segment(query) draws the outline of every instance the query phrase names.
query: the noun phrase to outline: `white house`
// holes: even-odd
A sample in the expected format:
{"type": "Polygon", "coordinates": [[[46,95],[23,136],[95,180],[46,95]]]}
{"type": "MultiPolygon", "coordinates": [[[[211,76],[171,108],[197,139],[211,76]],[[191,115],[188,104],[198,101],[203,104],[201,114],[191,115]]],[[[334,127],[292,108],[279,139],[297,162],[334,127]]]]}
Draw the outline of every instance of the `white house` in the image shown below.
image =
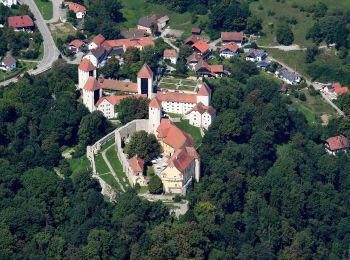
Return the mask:
{"type": "Polygon", "coordinates": [[[17,5],[17,0],[0,0],[0,4],[1,3],[6,6],[11,7],[13,5],[17,5]]]}
{"type": "Polygon", "coordinates": [[[286,68],[281,68],[275,72],[275,75],[281,79],[285,82],[291,85],[295,85],[300,83],[301,82],[301,78],[297,73],[290,71],[286,68]]]}
{"type": "Polygon", "coordinates": [[[239,53],[239,46],[235,43],[228,43],[230,44],[223,45],[220,50],[220,56],[225,58],[227,59],[231,58],[235,56],[239,53]]]}
{"type": "Polygon", "coordinates": [[[16,68],[16,60],[11,56],[9,55],[5,57],[1,60],[0,69],[1,69],[8,72],[11,71],[15,70],[16,68]]]}
{"type": "Polygon", "coordinates": [[[260,62],[264,60],[267,56],[267,54],[264,50],[258,49],[249,49],[247,53],[246,58],[247,61],[256,62],[260,62]]]}
{"type": "Polygon", "coordinates": [[[210,125],[211,125],[215,118],[215,114],[216,112],[214,108],[210,106],[206,106],[199,102],[196,106],[186,113],[186,118],[189,119],[189,123],[194,126],[202,128],[208,129],[210,125]]]}
{"type": "Polygon", "coordinates": [[[99,34],[100,35],[95,36],[91,41],[88,46],[88,48],[90,51],[94,49],[96,49],[101,46],[104,41],[105,41],[105,37],[103,35],[99,34]]]}
{"type": "Polygon", "coordinates": [[[64,4],[68,7],[69,11],[71,11],[75,13],[77,19],[83,19],[87,12],[86,7],[77,3],[73,2],[64,2],[64,4]]]}
{"type": "Polygon", "coordinates": [[[176,50],[172,49],[165,49],[163,55],[163,59],[166,60],[170,60],[170,61],[172,64],[176,64],[177,62],[178,56],[178,52],[177,54],[176,50]]]}

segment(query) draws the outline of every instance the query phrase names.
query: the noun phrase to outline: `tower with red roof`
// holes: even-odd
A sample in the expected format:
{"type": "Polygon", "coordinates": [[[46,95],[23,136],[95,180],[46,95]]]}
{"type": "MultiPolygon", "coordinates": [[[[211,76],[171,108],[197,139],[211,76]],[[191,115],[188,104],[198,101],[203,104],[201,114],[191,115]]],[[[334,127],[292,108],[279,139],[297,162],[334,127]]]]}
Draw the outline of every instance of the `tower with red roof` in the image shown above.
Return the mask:
{"type": "Polygon", "coordinates": [[[149,104],[149,131],[151,131],[154,133],[155,133],[160,124],[161,118],[162,116],[161,101],[156,97],[152,99],[149,104]]]}
{"type": "Polygon", "coordinates": [[[87,59],[83,59],[80,64],[78,68],[78,82],[79,89],[83,89],[89,77],[94,77],[96,78],[97,73],[96,68],[91,62],[91,61],[87,59]]]}
{"type": "Polygon", "coordinates": [[[90,112],[92,112],[96,110],[96,106],[95,105],[102,95],[102,89],[99,83],[95,77],[89,77],[85,84],[83,88],[83,101],[84,105],[88,108],[90,112]]]}
{"type": "Polygon", "coordinates": [[[144,64],[141,69],[138,73],[137,76],[138,94],[147,94],[148,98],[151,99],[152,99],[153,95],[153,79],[154,75],[153,72],[150,67],[146,64],[144,64]]]}

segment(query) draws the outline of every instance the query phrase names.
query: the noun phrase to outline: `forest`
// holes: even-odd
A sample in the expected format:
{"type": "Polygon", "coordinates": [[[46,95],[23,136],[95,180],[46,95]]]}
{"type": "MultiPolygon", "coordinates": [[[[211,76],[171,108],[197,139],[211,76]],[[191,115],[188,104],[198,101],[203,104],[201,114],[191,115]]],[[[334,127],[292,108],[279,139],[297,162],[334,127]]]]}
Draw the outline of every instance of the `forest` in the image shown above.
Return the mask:
{"type": "Polygon", "coordinates": [[[350,168],[349,157],[342,153],[333,158],[326,154],[322,140],[331,135],[340,133],[349,134],[350,119],[335,119],[325,128],[308,124],[304,116],[298,112],[288,109],[288,98],[280,95],[276,83],[263,77],[247,63],[233,61],[231,78],[208,81],[213,93],[213,105],[218,111],[217,119],[207,132],[200,150],[203,171],[201,181],[194,186],[194,191],[187,197],[190,201],[190,210],[178,219],[169,215],[165,206],[160,202],[149,202],[139,198],[134,190],[129,190],[118,198],[116,203],[107,202],[100,193],[100,186],[87,169],[73,177],[60,178],[53,169],[61,160],[60,147],[73,146],[81,147],[80,154],[84,152],[85,146],[92,143],[112,128],[99,112],[90,114],[77,100],[78,94],[73,86],[76,81],[76,67],[64,64],[60,59],[50,71],[43,75],[34,77],[27,75],[17,83],[0,90],[0,188],[1,196],[0,205],[1,258],[118,259],[241,259],[339,259],[347,257],[350,240],[349,210],[350,206],[350,168]]]}

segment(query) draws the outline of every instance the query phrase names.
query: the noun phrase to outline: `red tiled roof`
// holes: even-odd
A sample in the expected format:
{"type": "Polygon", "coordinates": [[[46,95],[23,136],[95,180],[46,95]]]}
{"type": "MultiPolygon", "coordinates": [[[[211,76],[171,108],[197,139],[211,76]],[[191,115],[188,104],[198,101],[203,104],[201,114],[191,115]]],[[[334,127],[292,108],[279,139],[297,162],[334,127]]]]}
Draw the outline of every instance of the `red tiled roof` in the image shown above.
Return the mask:
{"type": "Polygon", "coordinates": [[[209,106],[205,106],[203,103],[199,102],[198,104],[185,114],[189,114],[193,111],[196,111],[200,113],[200,114],[204,114],[202,113],[206,112],[211,115],[214,115],[215,113],[215,109],[213,107],[209,106]]]}
{"type": "Polygon", "coordinates": [[[99,46],[105,41],[105,37],[102,35],[100,34],[96,36],[92,39],[92,42],[96,44],[98,46],[99,46]]]}
{"type": "Polygon", "coordinates": [[[201,29],[199,28],[192,28],[192,31],[191,32],[196,34],[200,34],[201,33],[201,29]]]}
{"type": "Polygon", "coordinates": [[[336,83],[332,83],[332,87],[334,90],[336,94],[337,95],[341,95],[345,93],[348,93],[349,92],[348,87],[340,86],[342,85],[338,82],[334,82],[336,83]]]}
{"type": "Polygon", "coordinates": [[[105,100],[107,100],[111,105],[115,106],[119,104],[122,100],[126,98],[131,97],[137,98],[142,97],[146,98],[148,96],[144,94],[137,95],[139,94],[136,95],[120,95],[104,96],[99,99],[96,103],[96,107],[97,107],[105,100]]]}
{"type": "Polygon", "coordinates": [[[202,54],[207,52],[208,50],[209,52],[210,46],[210,45],[205,42],[201,40],[199,40],[193,44],[192,47],[193,48],[194,48],[200,52],[201,54],[202,52],[202,54]]]}
{"type": "Polygon", "coordinates": [[[164,58],[170,57],[168,58],[177,57],[177,53],[176,50],[172,49],[165,49],[163,55],[164,58]]]}
{"type": "Polygon", "coordinates": [[[154,100],[153,98],[149,104],[149,107],[159,109],[161,108],[161,102],[156,98],[154,98],[154,100]]]}
{"type": "Polygon", "coordinates": [[[162,119],[159,126],[157,130],[158,134],[158,137],[162,139],[163,141],[164,142],[175,149],[184,148],[182,147],[190,146],[194,146],[194,144],[192,136],[186,133],[181,130],[174,124],[168,119],[162,119]]]}
{"type": "Polygon", "coordinates": [[[180,172],[184,172],[187,168],[192,162],[195,158],[189,154],[186,150],[187,149],[177,149],[170,159],[168,160],[168,164],[170,167],[174,167],[178,169],[180,172]]]}
{"type": "Polygon", "coordinates": [[[110,90],[126,92],[131,93],[138,93],[138,90],[137,83],[124,81],[108,79],[99,78],[99,83],[102,89],[106,89],[110,90]]]}
{"type": "Polygon", "coordinates": [[[198,62],[203,59],[203,57],[197,53],[193,53],[188,57],[186,58],[187,62],[187,63],[194,62],[198,62]]]}
{"type": "Polygon", "coordinates": [[[114,47],[121,47],[125,50],[130,47],[134,47],[138,48],[142,50],[144,47],[149,46],[154,46],[154,42],[152,38],[150,37],[140,37],[142,38],[132,39],[122,39],[112,40],[108,40],[104,42],[103,46],[106,50],[111,49],[114,47]]]}
{"type": "Polygon", "coordinates": [[[80,64],[79,67],[80,70],[87,72],[95,70],[97,68],[90,62],[91,61],[87,59],[83,59],[80,64]]]}
{"type": "Polygon", "coordinates": [[[191,94],[174,92],[169,92],[164,91],[160,92],[157,92],[156,96],[159,101],[177,102],[182,103],[197,103],[197,97],[195,94],[191,94]]]}
{"type": "Polygon", "coordinates": [[[189,43],[193,44],[199,40],[196,36],[190,35],[192,36],[190,36],[184,40],[184,44],[188,44],[189,43]]]}
{"type": "Polygon", "coordinates": [[[224,72],[224,68],[223,65],[209,65],[209,68],[212,73],[222,73],[224,72]]]}
{"type": "Polygon", "coordinates": [[[348,140],[345,136],[341,135],[337,136],[336,136],[328,138],[326,141],[327,144],[329,149],[332,151],[334,151],[349,148],[349,145],[348,140]]]}
{"type": "Polygon", "coordinates": [[[199,89],[197,93],[200,96],[210,96],[211,94],[211,90],[206,83],[203,83],[201,87],[199,89]]]}
{"type": "Polygon", "coordinates": [[[233,52],[237,52],[239,48],[237,44],[235,43],[229,43],[231,44],[227,44],[221,47],[220,52],[222,52],[226,50],[229,50],[233,52]]]}
{"type": "Polygon", "coordinates": [[[2,62],[7,66],[9,67],[16,64],[16,59],[11,56],[12,55],[7,55],[7,56],[3,58],[2,62]]]}
{"type": "Polygon", "coordinates": [[[84,89],[90,91],[94,91],[100,89],[101,87],[99,83],[96,79],[95,77],[89,77],[87,81],[84,86],[84,89]]]}
{"type": "Polygon", "coordinates": [[[31,17],[27,15],[23,15],[25,16],[12,16],[8,17],[8,25],[13,28],[18,28],[33,27],[34,25],[34,23],[31,17]]]}
{"type": "Polygon", "coordinates": [[[239,42],[243,41],[243,36],[244,36],[243,32],[223,32],[222,31],[221,36],[222,41],[228,41],[239,42]]]}
{"type": "Polygon", "coordinates": [[[70,46],[75,46],[73,47],[79,48],[84,45],[84,42],[78,39],[76,39],[69,43],[70,46]]]}
{"type": "Polygon", "coordinates": [[[128,160],[128,162],[134,174],[139,172],[143,172],[144,168],[144,164],[145,164],[144,160],[139,157],[136,154],[135,156],[128,160]]]}
{"type": "Polygon", "coordinates": [[[139,72],[138,71],[137,77],[140,78],[145,78],[152,79],[153,77],[153,73],[149,66],[146,64],[144,64],[139,72]]]}
{"type": "Polygon", "coordinates": [[[86,13],[87,10],[86,10],[85,6],[81,5],[77,3],[71,2],[64,2],[66,6],[67,5],[68,5],[68,9],[71,11],[73,11],[75,13],[81,12],[82,13],[86,13]]]}

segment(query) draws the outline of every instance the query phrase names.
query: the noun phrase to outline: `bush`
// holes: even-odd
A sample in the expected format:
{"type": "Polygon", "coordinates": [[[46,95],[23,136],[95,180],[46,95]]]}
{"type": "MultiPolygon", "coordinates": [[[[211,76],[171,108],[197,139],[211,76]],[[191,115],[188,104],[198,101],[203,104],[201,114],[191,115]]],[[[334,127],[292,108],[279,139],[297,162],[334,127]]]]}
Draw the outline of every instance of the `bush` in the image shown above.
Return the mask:
{"type": "Polygon", "coordinates": [[[155,176],[151,177],[148,187],[151,194],[159,194],[163,193],[163,185],[161,180],[157,175],[153,175],[155,176]]]}
{"type": "Polygon", "coordinates": [[[155,175],[154,167],[153,166],[149,166],[147,169],[147,176],[151,177],[155,175]]]}
{"type": "Polygon", "coordinates": [[[306,95],[305,94],[301,92],[300,94],[299,92],[299,97],[298,98],[302,101],[306,101],[306,95]]]}
{"type": "Polygon", "coordinates": [[[291,45],[293,43],[294,39],[294,35],[291,29],[287,24],[283,23],[284,24],[279,25],[276,31],[276,35],[277,41],[279,44],[287,45],[291,45]]]}

